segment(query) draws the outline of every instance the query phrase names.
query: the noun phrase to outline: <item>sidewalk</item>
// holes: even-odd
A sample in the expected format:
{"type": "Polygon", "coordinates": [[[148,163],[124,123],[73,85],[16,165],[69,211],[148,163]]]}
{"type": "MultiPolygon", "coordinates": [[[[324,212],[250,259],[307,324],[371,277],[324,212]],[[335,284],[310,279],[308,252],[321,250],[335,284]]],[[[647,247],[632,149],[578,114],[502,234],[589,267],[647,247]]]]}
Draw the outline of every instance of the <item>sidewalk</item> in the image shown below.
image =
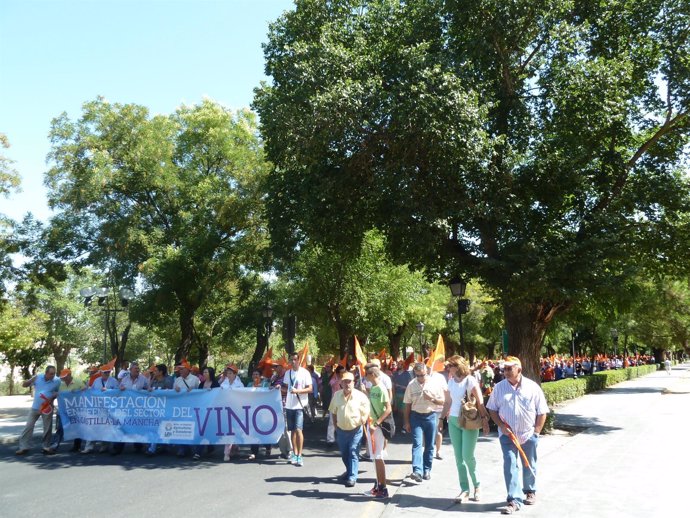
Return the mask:
{"type": "MultiPolygon", "coordinates": [[[[584,396],[555,408],[556,425],[578,433],[570,433],[557,429],[552,433],[541,437],[538,449],[537,504],[520,510],[517,516],[564,518],[570,516],[606,518],[637,516],[646,518],[678,514],[675,504],[683,499],[689,458],[683,437],[690,422],[690,364],[675,366],[670,376],[662,370],[638,379],[618,384],[601,392],[584,396]],[[678,448],[678,456],[671,452],[671,448],[678,448]]],[[[464,516],[499,515],[506,497],[502,466],[502,457],[496,433],[489,437],[480,436],[476,451],[478,473],[482,489],[482,501],[456,504],[452,500],[460,491],[452,447],[446,438],[441,451],[443,461],[434,460],[430,481],[417,484],[405,477],[381,516],[385,518],[418,515],[429,517],[447,517],[449,512],[460,513],[464,516]]],[[[410,465],[390,467],[387,474],[394,483],[410,473],[410,465]]]]}
{"type": "MultiPolygon", "coordinates": [[[[7,444],[16,443],[26,423],[26,419],[33,400],[32,396],[0,396],[0,444],[7,444]]],[[[35,435],[39,435],[38,431],[42,431],[42,425],[38,423],[35,430],[35,435]]]]}

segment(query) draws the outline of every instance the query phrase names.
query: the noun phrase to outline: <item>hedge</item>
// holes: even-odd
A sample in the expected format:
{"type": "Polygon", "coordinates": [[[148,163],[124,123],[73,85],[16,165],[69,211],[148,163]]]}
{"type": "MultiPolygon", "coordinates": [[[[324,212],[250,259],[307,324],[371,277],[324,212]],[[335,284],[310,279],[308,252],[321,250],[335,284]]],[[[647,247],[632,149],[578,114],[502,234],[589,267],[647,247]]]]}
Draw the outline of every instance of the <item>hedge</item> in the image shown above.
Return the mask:
{"type": "Polygon", "coordinates": [[[623,369],[602,371],[589,375],[574,379],[570,378],[553,382],[543,383],[541,386],[551,410],[547,419],[545,429],[549,430],[553,428],[553,405],[582,396],[586,394],[598,391],[612,385],[654,372],[659,369],[659,364],[653,365],[645,365],[623,369]]]}

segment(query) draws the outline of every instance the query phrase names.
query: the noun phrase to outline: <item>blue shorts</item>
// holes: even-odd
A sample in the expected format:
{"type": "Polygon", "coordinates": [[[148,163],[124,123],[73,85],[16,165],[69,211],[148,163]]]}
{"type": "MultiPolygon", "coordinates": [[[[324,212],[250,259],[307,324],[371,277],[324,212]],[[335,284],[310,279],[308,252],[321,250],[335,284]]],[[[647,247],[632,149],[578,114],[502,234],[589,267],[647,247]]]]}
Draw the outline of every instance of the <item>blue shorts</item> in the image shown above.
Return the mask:
{"type": "Polygon", "coordinates": [[[304,421],[302,409],[286,409],[286,422],[288,431],[293,431],[298,429],[303,431],[303,421],[304,421]]]}

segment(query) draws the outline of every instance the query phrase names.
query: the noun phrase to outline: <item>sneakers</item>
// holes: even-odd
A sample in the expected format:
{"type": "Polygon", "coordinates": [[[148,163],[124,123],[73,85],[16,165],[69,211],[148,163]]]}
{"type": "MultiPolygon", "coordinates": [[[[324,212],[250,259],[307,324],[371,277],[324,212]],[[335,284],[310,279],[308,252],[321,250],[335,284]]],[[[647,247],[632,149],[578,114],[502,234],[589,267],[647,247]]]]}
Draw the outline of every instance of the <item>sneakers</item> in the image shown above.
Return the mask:
{"type": "Polygon", "coordinates": [[[299,467],[303,466],[303,459],[302,455],[297,455],[296,458],[294,465],[299,467]]]}
{"type": "Polygon", "coordinates": [[[411,479],[416,482],[422,482],[422,477],[419,473],[415,472],[413,472],[410,476],[411,479]]]}
{"type": "Polygon", "coordinates": [[[345,487],[346,487],[350,488],[355,486],[355,480],[351,479],[348,479],[345,483],[345,487]]]}
{"type": "Polygon", "coordinates": [[[455,497],[454,502],[460,504],[461,504],[468,501],[469,499],[469,491],[462,491],[459,495],[455,497]]]}
{"type": "Polygon", "coordinates": [[[375,496],[375,498],[380,499],[384,499],[389,498],[389,495],[387,487],[382,487],[384,488],[379,488],[378,492],[375,496]]]}
{"type": "Polygon", "coordinates": [[[519,506],[514,500],[509,502],[508,502],[506,506],[501,510],[501,514],[508,515],[513,514],[519,510],[519,506]]]}
{"type": "Polygon", "coordinates": [[[297,461],[298,456],[296,454],[292,453],[291,452],[289,463],[293,465],[295,465],[297,461]]]}
{"type": "Polygon", "coordinates": [[[363,493],[364,496],[375,498],[376,496],[379,492],[378,486],[374,486],[372,489],[364,492],[363,493]]]}
{"type": "Polygon", "coordinates": [[[534,492],[527,492],[524,501],[525,505],[534,505],[536,502],[536,496],[534,492]]]}
{"type": "Polygon", "coordinates": [[[431,476],[430,475],[430,471],[425,471],[422,477],[424,481],[425,480],[430,480],[431,476]]]}
{"type": "Polygon", "coordinates": [[[380,487],[375,486],[372,489],[363,493],[365,497],[366,496],[377,499],[382,499],[389,498],[389,495],[387,487],[378,488],[380,487]]]}
{"type": "Polygon", "coordinates": [[[200,454],[196,453],[194,453],[193,458],[193,460],[200,460],[201,458],[200,454]]]}

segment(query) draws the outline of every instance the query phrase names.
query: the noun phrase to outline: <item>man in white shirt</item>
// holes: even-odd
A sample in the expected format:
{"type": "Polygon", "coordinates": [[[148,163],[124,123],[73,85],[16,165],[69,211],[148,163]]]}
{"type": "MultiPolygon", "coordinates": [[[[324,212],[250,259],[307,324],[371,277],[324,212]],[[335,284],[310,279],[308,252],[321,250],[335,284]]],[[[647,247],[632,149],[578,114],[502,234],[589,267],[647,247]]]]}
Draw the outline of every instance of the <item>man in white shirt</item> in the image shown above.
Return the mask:
{"type": "Polygon", "coordinates": [[[523,376],[521,362],[517,357],[508,356],[504,364],[505,379],[495,386],[486,407],[499,429],[499,441],[503,454],[504,477],[507,491],[507,506],[502,510],[502,514],[512,514],[520,509],[523,504],[531,505],[535,503],[536,481],[536,466],[538,437],[545,423],[549,411],[543,391],[537,383],[523,376]],[[520,485],[520,475],[519,470],[520,456],[518,448],[510,437],[513,436],[524,452],[529,464],[522,467],[522,489],[520,485]]]}
{"type": "Polygon", "coordinates": [[[180,375],[175,380],[173,387],[176,392],[188,392],[195,389],[200,385],[200,381],[198,377],[191,373],[189,365],[186,362],[178,365],[180,375]]]}
{"type": "Polygon", "coordinates": [[[287,428],[291,435],[293,450],[291,461],[295,466],[303,466],[302,452],[303,446],[303,429],[304,411],[307,404],[308,406],[308,395],[312,390],[312,377],[308,370],[300,366],[300,359],[297,353],[291,354],[291,369],[284,374],[283,383],[287,389],[286,401],[285,403],[287,428]]]}

